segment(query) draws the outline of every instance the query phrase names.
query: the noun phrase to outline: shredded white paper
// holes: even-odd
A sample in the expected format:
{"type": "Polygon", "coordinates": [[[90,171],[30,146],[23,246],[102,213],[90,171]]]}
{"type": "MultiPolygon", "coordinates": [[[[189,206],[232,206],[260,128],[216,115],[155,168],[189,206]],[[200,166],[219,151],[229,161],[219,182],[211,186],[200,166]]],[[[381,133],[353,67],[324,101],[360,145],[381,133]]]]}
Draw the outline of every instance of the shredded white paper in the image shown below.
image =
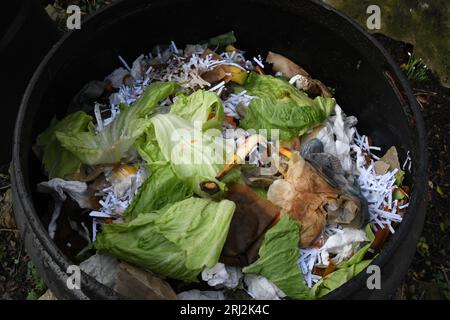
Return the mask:
{"type": "MultiPolygon", "coordinates": [[[[99,203],[101,206],[100,210],[94,210],[89,213],[90,216],[96,218],[119,218],[128,206],[149,174],[145,166],[141,166],[135,174],[130,174],[129,176],[125,177],[119,181],[112,180],[107,178],[107,180],[110,184],[109,186],[96,193],[96,195],[101,197],[99,203]]],[[[100,219],[93,219],[92,230],[92,239],[95,241],[98,226],[103,224],[100,219]]],[[[111,169],[106,169],[105,173],[108,178],[111,169]]]]}
{"type": "Polygon", "coordinates": [[[370,220],[374,229],[389,227],[390,231],[394,233],[393,223],[398,223],[402,221],[402,217],[398,213],[398,201],[392,199],[392,194],[397,187],[395,184],[397,169],[388,172],[383,175],[377,175],[374,168],[374,158],[370,151],[371,149],[366,136],[361,136],[356,132],[353,144],[352,149],[356,154],[357,159],[356,164],[357,177],[361,190],[363,196],[367,199],[369,208],[370,220]],[[369,154],[372,158],[367,167],[366,162],[365,154],[369,154]]]}
{"type": "Polygon", "coordinates": [[[242,107],[247,108],[250,102],[253,98],[256,98],[254,96],[248,95],[246,90],[244,90],[237,94],[231,93],[227,99],[223,101],[224,111],[225,115],[235,117],[233,118],[240,119],[241,117],[237,111],[237,109],[238,105],[242,105],[242,107]]]}

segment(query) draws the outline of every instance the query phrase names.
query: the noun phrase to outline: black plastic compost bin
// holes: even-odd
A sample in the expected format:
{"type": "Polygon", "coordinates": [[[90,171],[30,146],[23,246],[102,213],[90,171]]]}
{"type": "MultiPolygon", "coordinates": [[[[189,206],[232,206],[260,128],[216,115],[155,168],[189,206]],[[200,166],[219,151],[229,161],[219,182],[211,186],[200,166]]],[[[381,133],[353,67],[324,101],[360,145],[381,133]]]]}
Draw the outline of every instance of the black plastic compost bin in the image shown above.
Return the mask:
{"type": "Polygon", "coordinates": [[[38,65],[54,43],[59,39],[60,35],[55,23],[51,20],[38,0],[15,0],[2,2],[0,12],[0,74],[0,95],[2,99],[2,115],[0,119],[0,135],[3,140],[0,146],[0,170],[11,161],[12,138],[14,129],[14,121],[18,112],[21,100],[30,79],[38,65]]]}
{"type": "Polygon", "coordinates": [[[24,96],[15,127],[12,174],[15,215],[30,255],[51,290],[60,298],[79,298],[110,299],[119,298],[116,294],[87,275],[82,275],[81,290],[69,290],[66,285],[66,269],[71,263],[50,239],[43,223],[51,212],[49,198],[36,192],[36,184],[45,179],[38,159],[33,155],[32,147],[38,133],[45,129],[54,115],[63,117],[71,99],[84,84],[93,79],[101,79],[120,65],[118,54],[130,62],[156,44],[174,41],[180,46],[233,30],[238,38],[238,47],[247,51],[250,57],[259,53],[264,54],[269,50],[284,54],[304,67],[316,78],[336,89],[336,99],[346,113],[358,116],[360,132],[367,134],[384,150],[395,144],[403,161],[408,150],[412,158],[412,173],[408,175],[412,189],[410,205],[404,220],[374,262],[381,267],[381,290],[368,290],[366,286],[367,273],[363,272],[347,283],[325,297],[330,299],[371,298],[389,298],[401,281],[413,256],[425,216],[425,192],[427,159],[425,135],[423,121],[410,88],[402,73],[379,43],[348,18],[318,1],[281,1],[255,0],[218,2],[212,1],[168,0],[160,1],[127,0],[117,2],[86,20],[80,30],[66,34],[46,57],[33,77],[24,96]]]}

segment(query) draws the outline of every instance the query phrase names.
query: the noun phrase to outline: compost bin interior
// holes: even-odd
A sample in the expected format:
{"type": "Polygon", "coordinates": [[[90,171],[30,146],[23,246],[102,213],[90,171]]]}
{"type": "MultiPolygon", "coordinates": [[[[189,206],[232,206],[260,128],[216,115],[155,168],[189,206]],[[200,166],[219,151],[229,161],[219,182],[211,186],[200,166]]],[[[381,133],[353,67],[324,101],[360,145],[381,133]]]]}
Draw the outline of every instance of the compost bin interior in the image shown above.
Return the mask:
{"type": "MultiPolygon", "coordinates": [[[[67,34],[47,57],[33,78],[23,102],[16,129],[14,157],[16,193],[25,214],[37,214],[43,225],[33,226],[50,258],[62,268],[70,263],[47,237],[46,228],[51,211],[49,197],[36,192],[36,184],[47,179],[42,170],[40,161],[33,154],[32,147],[38,133],[47,128],[53,116],[64,117],[72,97],[90,80],[101,80],[113,70],[121,66],[118,54],[130,63],[142,53],[149,52],[155,44],[168,44],[173,39],[179,48],[188,43],[197,43],[212,36],[233,30],[238,40],[236,46],[247,52],[248,57],[260,54],[264,57],[268,50],[286,55],[310,72],[315,77],[334,89],[337,102],[347,114],[358,116],[358,132],[371,136],[374,145],[381,146],[385,152],[392,145],[396,145],[402,162],[408,149],[413,159],[413,171],[409,180],[413,187],[410,208],[405,219],[375,262],[382,265],[392,258],[398,243],[404,241],[409,227],[422,209],[421,201],[417,195],[421,188],[425,147],[421,143],[421,122],[414,121],[415,108],[397,70],[368,36],[342,16],[318,3],[307,1],[229,1],[226,5],[209,1],[143,1],[133,0],[117,3],[98,13],[83,24],[81,29],[67,34]],[[398,83],[400,93],[396,92],[388,78],[398,83]]],[[[357,297],[364,282],[363,274],[327,296],[337,298],[357,297]]],[[[103,298],[116,296],[87,275],[83,281],[86,297],[103,298]]],[[[43,269],[44,277],[57,294],[68,297],[48,272],[43,269]]]]}

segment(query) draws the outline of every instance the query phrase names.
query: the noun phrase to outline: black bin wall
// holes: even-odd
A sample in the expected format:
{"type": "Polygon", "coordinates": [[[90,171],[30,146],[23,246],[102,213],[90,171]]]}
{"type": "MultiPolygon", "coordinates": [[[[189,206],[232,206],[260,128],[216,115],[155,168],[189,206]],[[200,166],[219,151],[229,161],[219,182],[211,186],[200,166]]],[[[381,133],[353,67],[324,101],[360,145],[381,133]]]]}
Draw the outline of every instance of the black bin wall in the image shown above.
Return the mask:
{"type": "Polygon", "coordinates": [[[2,113],[0,120],[0,135],[3,141],[0,145],[0,166],[5,165],[10,162],[11,157],[12,141],[15,120],[23,94],[30,79],[36,68],[54,43],[59,39],[60,33],[54,23],[47,15],[39,0],[15,0],[13,1],[3,1],[1,5],[0,14],[0,96],[2,100],[0,109],[2,113]]]}

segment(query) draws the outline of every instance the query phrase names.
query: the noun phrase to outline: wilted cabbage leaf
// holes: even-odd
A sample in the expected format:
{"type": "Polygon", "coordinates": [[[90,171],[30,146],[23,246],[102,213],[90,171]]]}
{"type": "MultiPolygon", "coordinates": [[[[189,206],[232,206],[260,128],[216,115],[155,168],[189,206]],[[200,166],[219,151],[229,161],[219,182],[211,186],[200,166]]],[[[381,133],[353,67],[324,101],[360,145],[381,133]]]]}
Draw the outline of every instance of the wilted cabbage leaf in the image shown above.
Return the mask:
{"type": "Polygon", "coordinates": [[[121,111],[117,118],[108,126],[100,132],[96,134],[92,132],[82,132],[73,134],[62,132],[56,132],[56,135],[63,147],[70,151],[84,163],[89,165],[106,164],[113,164],[118,162],[123,158],[130,156],[130,152],[137,138],[142,135],[151,124],[147,117],[162,100],[175,93],[178,87],[177,83],[171,82],[155,82],[149,86],[138,100],[129,107],[122,106],[121,111]]]}
{"type": "Polygon", "coordinates": [[[214,50],[220,47],[224,47],[227,45],[235,43],[237,40],[235,36],[233,31],[232,31],[213,37],[208,40],[207,44],[209,48],[213,48],[214,50]]]}
{"type": "Polygon", "coordinates": [[[311,299],[310,290],[304,282],[303,275],[297,263],[300,255],[298,246],[299,238],[299,226],[285,214],[281,218],[278,223],[267,231],[259,251],[259,258],[252,264],[243,269],[244,273],[258,274],[263,276],[273,283],[289,297],[295,299],[311,299]]]}
{"type": "Polygon", "coordinates": [[[142,159],[148,163],[166,163],[167,161],[162,153],[155,135],[155,131],[153,126],[150,126],[145,132],[145,133],[138,138],[135,143],[135,147],[139,154],[142,159]]]}
{"type": "Polygon", "coordinates": [[[92,117],[81,111],[70,114],[59,121],[53,118],[51,125],[37,137],[37,146],[43,149],[43,156],[42,161],[49,178],[52,179],[57,177],[62,178],[79,170],[81,163],[82,162],[69,151],[61,147],[61,145],[56,136],[57,131],[70,135],[78,134],[87,130],[89,124],[92,120],[92,117]]]}
{"type": "Polygon", "coordinates": [[[177,96],[177,99],[171,107],[170,113],[175,114],[183,118],[192,122],[200,122],[202,125],[202,130],[206,130],[212,128],[221,129],[224,116],[224,112],[222,103],[219,97],[215,93],[203,90],[197,90],[197,91],[188,96],[182,94],[177,96]]]}
{"type": "Polygon", "coordinates": [[[207,181],[211,181],[215,183],[222,189],[226,185],[215,178],[222,169],[228,158],[231,158],[233,150],[231,146],[227,147],[227,142],[220,134],[220,130],[208,130],[208,133],[203,133],[201,129],[196,127],[190,122],[178,116],[170,114],[160,114],[155,116],[151,119],[154,129],[156,139],[161,152],[165,160],[170,162],[174,172],[179,179],[183,181],[193,189],[195,193],[201,196],[208,196],[205,192],[201,190],[200,183],[207,181]],[[217,131],[217,135],[213,133],[217,131]]]}
{"type": "Polygon", "coordinates": [[[212,267],[217,263],[226,238],[235,207],[233,201],[225,200],[217,202],[208,199],[196,198],[189,198],[165,207],[157,211],[140,215],[130,222],[125,224],[107,224],[97,238],[94,245],[96,249],[103,253],[108,254],[141,267],[147,270],[176,279],[187,281],[196,281],[197,275],[206,267],[212,267]]]}
{"type": "Polygon", "coordinates": [[[312,289],[314,293],[316,298],[320,298],[339,287],[347,282],[368,266],[373,260],[363,260],[350,265],[345,268],[338,269],[331,273],[326,276],[317,283],[312,289]]]}
{"type": "Polygon", "coordinates": [[[317,97],[314,99],[309,98],[307,94],[299,90],[286,81],[279,78],[267,75],[262,75],[252,72],[249,76],[246,82],[245,87],[249,94],[256,97],[250,101],[243,120],[241,121],[240,126],[245,129],[267,129],[270,134],[271,129],[280,129],[279,136],[280,140],[287,140],[296,137],[305,133],[310,129],[320,124],[328,118],[335,105],[335,100],[331,98],[317,97]]]}
{"type": "Polygon", "coordinates": [[[191,188],[185,184],[178,178],[175,175],[169,163],[162,165],[155,165],[151,166],[152,170],[151,175],[146,180],[140,188],[138,193],[134,197],[132,201],[123,214],[123,217],[128,221],[133,219],[140,214],[157,210],[169,204],[191,197],[193,193],[191,188]]]}

